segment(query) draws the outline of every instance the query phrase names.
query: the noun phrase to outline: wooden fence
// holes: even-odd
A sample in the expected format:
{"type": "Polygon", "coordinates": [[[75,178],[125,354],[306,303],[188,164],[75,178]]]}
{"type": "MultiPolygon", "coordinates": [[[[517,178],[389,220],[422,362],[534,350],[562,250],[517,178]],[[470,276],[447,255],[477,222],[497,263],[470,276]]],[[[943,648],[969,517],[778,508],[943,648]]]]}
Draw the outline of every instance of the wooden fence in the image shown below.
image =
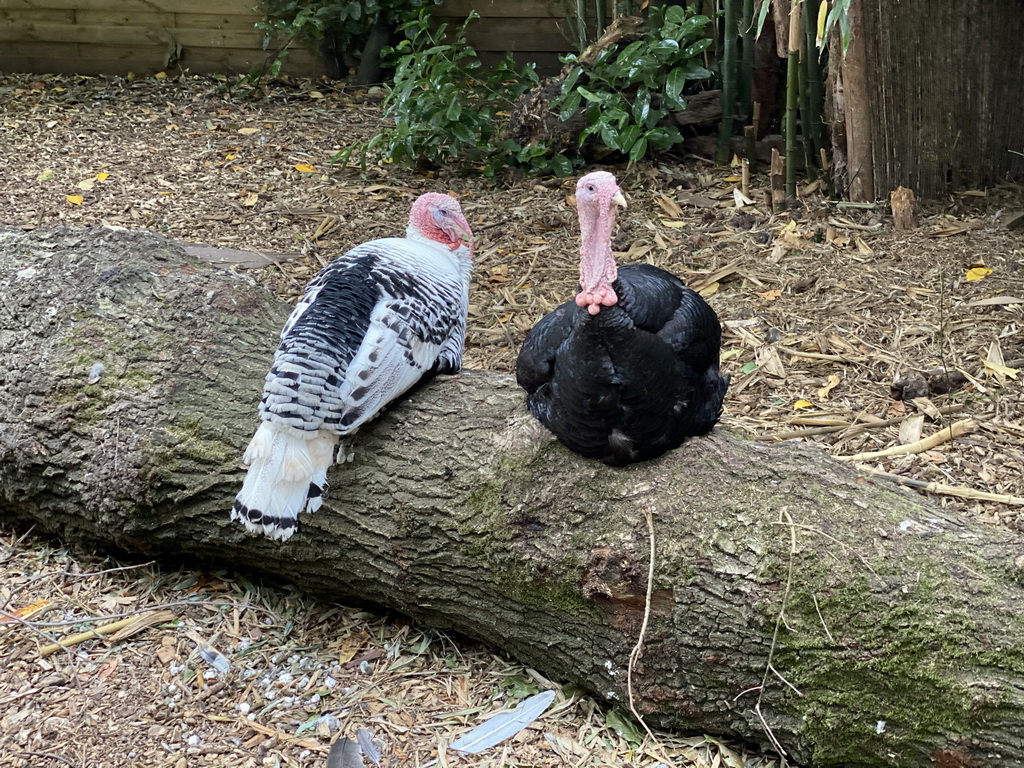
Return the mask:
{"type": "MultiPolygon", "coordinates": [[[[268,55],[262,49],[262,35],[253,25],[262,17],[253,9],[258,0],[8,0],[0,0],[0,71],[11,72],[113,74],[190,71],[196,73],[241,73],[263,63],[268,55]]],[[[574,48],[564,21],[563,0],[448,0],[434,11],[440,23],[460,24],[474,8],[483,18],[470,25],[469,42],[489,62],[512,50],[520,61],[536,61],[543,72],[558,69],[557,54],[574,48]]],[[[322,70],[315,54],[297,45],[290,50],[284,70],[296,75],[310,75],[322,70]]]]}

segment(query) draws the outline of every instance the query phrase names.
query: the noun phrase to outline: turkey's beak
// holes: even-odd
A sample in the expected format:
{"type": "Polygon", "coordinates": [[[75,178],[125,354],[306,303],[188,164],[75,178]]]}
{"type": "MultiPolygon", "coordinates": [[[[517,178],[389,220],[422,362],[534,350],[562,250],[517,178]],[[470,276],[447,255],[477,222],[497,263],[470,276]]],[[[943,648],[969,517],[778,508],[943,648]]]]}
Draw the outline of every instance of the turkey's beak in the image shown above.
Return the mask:
{"type": "Polygon", "coordinates": [[[621,191],[617,191],[615,195],[611,198],[611,202],[624,209],[628,208],[626,200],[621,191]]]}
{"type": "Polygon", "coordinates": [[[472,234],[468,226],[461,223],[451,218],[449,218],[439,223],[442,230],[450,237],[454,240],[461,240],[467,243],[472,240],[472,234]]]}
{"type": "Polygon", "coordinates": [[[472,233],[468,226],[464,226],[458,222],[453,222],[456,228],[460,234],[463,240],[468,243],[472,241],[472,233]]]}
{"type": "Polygon", "coordinates": [[[468,224],[464,224],[460,222],[450,219],[445,222],[445,232],[455,241],[451,246],[451,250],[455,250],[463,244],[469,247],[471,257],[473,252],[473,236],[468,224]]]}

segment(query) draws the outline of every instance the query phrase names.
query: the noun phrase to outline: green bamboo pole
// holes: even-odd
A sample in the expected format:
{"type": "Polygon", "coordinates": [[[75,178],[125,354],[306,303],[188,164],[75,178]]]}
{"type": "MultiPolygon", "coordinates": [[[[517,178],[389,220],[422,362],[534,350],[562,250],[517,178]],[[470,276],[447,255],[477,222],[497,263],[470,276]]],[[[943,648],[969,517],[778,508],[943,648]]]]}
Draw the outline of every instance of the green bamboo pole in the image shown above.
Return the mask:
{"type": "MultiPolygon", "coordinates": [[[[807,80],[807,68],[805,64],[806,51],[802,50],[798,53],[798,72],[800,139],[804,160],[805,175],[809,178],[817,176],[812,153],[813,152],[809,124],[811,110],[809,88],[807,80]]],[[[802,36],[798,39],[803,40],[802,36]]]]}
{"type": "Polygon", "coordinates": [[[789,38],[787,68],[785,131],[786,166],[785,173],[785,189],[787,197],[794,197],[796,190],[796,178],[795,169],[797,158],[796,130],[799,81],[800,13],[800,0],[792,0],[790,11],[789,38]]]}
{"type": "Polygon", "coordinates": [[[595,0],[595,16],[596,22],[595,39],[600,38],[604,31],[607,23],[606,16],[606,6],[607,0],[595,0]]]}
{"type": "Polygon", "coordinates": [[[724,0],[725,13],[724,17],[722,63],[722,98],[721,102],[722,116],[716,159],[719,164],[726,164],[731,158],[730,144],[733,128],[733,115],[735,110],[736,96],[737,52],[737,31],[738,11],[741,0],[724,0]]]}
{"type": "Polygon", "coordinates": [[[752,118],[752,83],[754,64],[754,36],[752,27],[754,23],[754,0],[743,0],[740,27],[740,34],[742,45],[742,56],[740,70],[739,100],[745,119],[749,122],[752,118]]]}
{"type": "Polygon", "coordinates": [[[577,30],[577,34],[578,38],[577,42],[580,53],[587,47],[588,40],[587,33],[587,21],[586,0],[576,0],[577,30]]]}
{"type": "Polygon", "coordinates": [[[805,62],[809,94],[809,107],[808,120],[811,140],[815,156],[819,157],[824,145],[823,128],[821,116],[824,95],[823,82],[816,44],[815,29],[820,0],[805,0],[806,9],[803,15],[805,50],[805,62]]]}

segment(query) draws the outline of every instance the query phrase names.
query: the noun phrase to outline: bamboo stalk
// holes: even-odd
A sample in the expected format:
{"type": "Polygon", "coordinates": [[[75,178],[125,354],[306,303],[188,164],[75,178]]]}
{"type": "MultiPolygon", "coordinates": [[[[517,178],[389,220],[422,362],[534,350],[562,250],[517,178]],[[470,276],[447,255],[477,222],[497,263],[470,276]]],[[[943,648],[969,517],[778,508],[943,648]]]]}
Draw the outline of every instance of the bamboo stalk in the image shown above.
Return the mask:
{"type": "Polygon", "coordinates": [[[815,156],[820,156],[824,146],[821,114],[824,98],[822,74],[816,44],[815,23],[820,5],[820,0],[805,0],[805,10],[802,16],[804,29],[805,65],[808,88],[809,105],[808,124],[805,128],[809,132],[815,156]]]}
{"type": "Polygon", "coordinates": [[[784,178],[787,174],[785,169],[786,163],[779,153],[777,149],[773,147],[771,151],[770,179],[771,195],[771,210],[776,211],[781,209],[786,197],[786,192],[784,186],[784,178]]]}
{"type": "Polygon", "coordinates": [[[789,41],[787,61],[786,109],[785,118],[785,152],[786,158],[785,181],[785,193],[787,197],[795,197],[796,189],[796,125],[799,78],[799,55],[800,41],[799,28],[800,0],[792,0],[789,19],[789,41]]]}
{"type": "Polygon", "coordinates": [[[744,127],[745,150],[744,151],[744,168],[756,172],[756,143],[754,126],[749,125],[744,127]]]}
{"type": "MultiPolygon", "coordinates": [[[[811,107],[806,63],[807,53],[802,44],[798,57],[798,69],[800,144],[803,153],[805,173],[805,178],[817,178],[817,173],[813,158],[809,124],[811,107]]],[[[801,10],[801,18],[805,15],[806,0],[800,4],[801,10]]]]}
{"type": "Polygon", "coordinates": [[[59,650],[63,647],[70,647],[81,643],[93,638],[98,638],[108,634],[112,634],[134,622],[138,617],[133,615],[133,617],[125,619],[62,639],[59,644],[53,644],[45,646],[39,650],[38,658],[42,658],[51,655],[59,650]]]}
{"type": "Polygon", "coordinates": [[[724,0],[725,13],[723,32],[722,77],[722,115],[716,160],[720,164],[725,164],[731,159],[731,137],[733,129],[733,115],[735,110],[736,96],[737,52],[737,35],[738,7],[741,0],[724,0]]]}
{"type": "MultiPolygon", "coordinates": [[[[754,437],[754,441],[774,442],[839,432],[844,432],[843,437],[854,436],[868,430],[887,427],[902,422],[907,416],[899,416],[875,422],[851,424],[847,422],[842,424],[831,425],[771,434],[758,435],[754,437]]],[[[937,411],[943,416],[963,409],[965,405],[961,403],[940,407],[937,411]]],[[[787,423],[799,423],[794,420],[787,423]]]]}
{"type": "Polygon", "coordinates": [[[752,114],[751,125],[745,127],[744,131],[745,141],[745,153],[750,166],[751,173],[757,173],[757,163],[756,144],[760,123],[760,118],[761,106],[759,102],[752,103],[752,114]]]}
{"type": "Polygon", "coordinates": [[[955,438],[974,431],[977,427],[977,423],[972,419],[968,418],[944,428],[925,438],[908,444],[893,446],[884,450],[867,452],[846,456],[835,456],[838,461],[863,461],[902,455],[916,454],[923,452],[955,438]]]}
{"type": "Polygon", "coordinates": [[[739,75],[739,102],[745,120],[749,121],[753,120],[752,102],[753,104],[752,90],[754,63],[754,41],[753,26],[755,22],[754,15],[754,0],[743,0],[740,27],[741,51],[741,61],[739,75]]]}
{"type": "Polygon", "coordinates": [[[930,482],[879,472],[871,472],[872,476],[917,489],[938,494],[954,496],[965,499],[991,501],[1012,505],[1024,505],[1024,497],[1019,497],[982,491],[967,487],[957,486],[951,486],[934,482],[930,482]]]}
{"type": "Polygon", "coordinates": [[[587,34],[587,21],[586,0],[576,0],[577,30],[577,44],[580,52],[584,51],[587,46],[588,37],[587,34]]]}
{"type": "Polygon", "coordinates": [[[605,30],[607,22],[606,17],[606,4],[607,0],[595,0],[595,16],[596,22],[595,39],[599,38],[605,30]]]}

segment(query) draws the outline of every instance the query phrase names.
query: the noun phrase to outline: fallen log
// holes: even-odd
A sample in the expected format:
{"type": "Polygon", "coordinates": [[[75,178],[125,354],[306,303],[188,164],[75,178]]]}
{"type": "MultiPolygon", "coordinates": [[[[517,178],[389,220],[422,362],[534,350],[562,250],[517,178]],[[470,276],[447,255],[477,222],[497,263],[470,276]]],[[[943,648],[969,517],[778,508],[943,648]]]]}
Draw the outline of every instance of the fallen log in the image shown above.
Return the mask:
{"type": "Polygon", "coordinates": [[[121,230],[0,231],[0,522],[54,533],[80,546],[169,558],[198,557],[282,577],[322,598],[377,603],[497,646],[556,680],[580,684],[610,702],[626,704],[629,660],[650,606],[650,620],[632,677],[635,706],[652,724],[765,744],[806,765],[1005,766],[1024,764],[1023,593],[1017,536],[967,521],[912,494],[874,481],[805,444],[763,445],[721,428],[655,461],[617,470],[571,455],[525,413],[522,396],[507,376],[474,370],[428,382],[358,435],[355,462],[334,468],[325,509],[302,517],[299,533],[285,544],[248,535],[227,516],[243,474],[238,460],[253,429],[262,380],[288,308],[244,276],[204,264],[158,236],[121,230]],[[656,554],[650,583],[647,514],[651,513],[656,554]]]}

